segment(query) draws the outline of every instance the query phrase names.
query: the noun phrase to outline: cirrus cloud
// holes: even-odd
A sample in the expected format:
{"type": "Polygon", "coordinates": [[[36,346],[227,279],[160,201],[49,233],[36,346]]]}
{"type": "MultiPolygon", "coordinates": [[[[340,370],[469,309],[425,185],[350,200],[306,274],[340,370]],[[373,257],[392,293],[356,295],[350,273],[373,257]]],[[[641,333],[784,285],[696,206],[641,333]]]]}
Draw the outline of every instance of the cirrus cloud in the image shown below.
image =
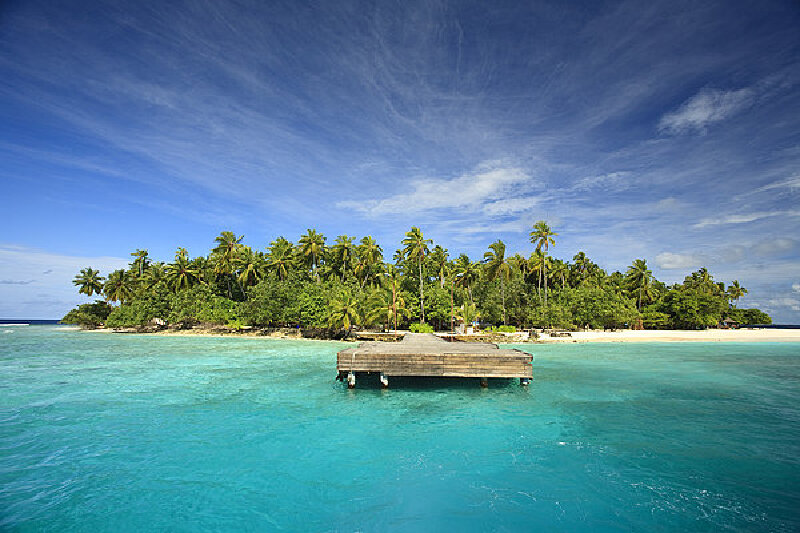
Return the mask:
{"type": "Polygon", "coordinates": [[[658,125],[660,131],[670,134],[679,134],[692,131],[702,131],[709,125],[723,120],[752,104],[755,98],[755,91],[749,88],[729,91],[714,89],[704,89],[689,99],[678,109],[663,116],[658,125]]]}

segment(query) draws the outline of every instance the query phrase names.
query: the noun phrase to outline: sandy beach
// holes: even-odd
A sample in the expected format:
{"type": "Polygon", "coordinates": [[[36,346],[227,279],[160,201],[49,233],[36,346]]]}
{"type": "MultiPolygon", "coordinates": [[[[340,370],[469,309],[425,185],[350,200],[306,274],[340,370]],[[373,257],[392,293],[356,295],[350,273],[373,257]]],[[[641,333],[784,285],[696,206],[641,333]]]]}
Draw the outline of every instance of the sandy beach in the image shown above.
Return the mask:
{"type": "MultiPolygon", "coordinates": [[[[544,333],[534,342],[553,343],[619,342],[800,342],[800,329],[744,329],[734,330],[646,330],[588,331],[570,332],[570,337],[552,337],[544,333]]],[[[255,332],[221,333],[205,330],[184,330],[172,331],[167,330],[149,333],[132,333],[136,335],[145,335],[187,337],[227,337],[264,339],[319,340],[315,339],[275,334],[263,336],[255,332]]],[[[120,333],[110,329],[87,330],[88,331],[102,333],[120,333]]],[[[347,340],[351,342],[358,342],[354,336],[347,340]]],[[[502,343],[518,342],[510,339],[502,343]]]]}
{"type": "Polygon", "coordinates": [[[571,332],[570,337],[551,337],[547,335],[541,335],[538,341],[552,343],[593,342],[800,342],[800,329],[744,329],[733,330],[719,330],[715,329],[703,330],[636,330],[571,332]]]}

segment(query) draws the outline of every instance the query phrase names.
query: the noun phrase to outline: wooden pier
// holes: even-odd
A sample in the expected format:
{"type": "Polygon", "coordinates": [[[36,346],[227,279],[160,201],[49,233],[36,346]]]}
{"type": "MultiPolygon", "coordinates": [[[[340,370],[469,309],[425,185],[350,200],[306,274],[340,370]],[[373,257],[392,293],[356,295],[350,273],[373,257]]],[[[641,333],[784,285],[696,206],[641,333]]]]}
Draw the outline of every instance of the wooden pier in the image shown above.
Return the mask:
{"type": "Polygon", "coordinates": [[[516,349],[499,349],[497,345],[488,343],[448,342],[432,334],[419,334],[409,333],[399,342],[363,342],[357,347],[343,350],[337,353],[337,379],[346,380],[350,388],[354,388],[357,374],[362,373],[379,373],[383,387],[388,387],[389,378],[393,376],[451,377],[470,377],[479,378],[482,386],[488,386],[488,378],[519,378],[522,385],[527,385],[532,376],[532,355],[516,349]]]}

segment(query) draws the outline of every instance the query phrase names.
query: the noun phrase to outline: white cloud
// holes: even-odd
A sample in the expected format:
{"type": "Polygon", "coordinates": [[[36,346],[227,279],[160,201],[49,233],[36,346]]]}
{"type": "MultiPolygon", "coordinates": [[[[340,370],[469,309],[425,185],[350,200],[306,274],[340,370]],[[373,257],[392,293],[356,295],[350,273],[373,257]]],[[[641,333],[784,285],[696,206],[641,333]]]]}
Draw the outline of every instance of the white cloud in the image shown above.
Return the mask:
{"type": "Polygon", "coordinates": [[[709,218],[705,219],[700,222],[693,225],[694,228],[702,228],[710,226],[747,223],[770,217],[781,216],[800,216],[800,210],[778,210],[772,211],[755,212],[742,214],[730,215],[717,218],[709,218]]]}
{"type": "Polygon", "coordinates": [[[748,88],[731,91],[726,91],[715,89],[703,89],[694,96],[690,98],[678,109],[663,116],[658,125],[660,131],[672,134],[678,134],[694,130],[703,131],[708,125],[725,119],[753,103],[755,96],[755,90],[748,88]]]}
{"type": "Polygon", "coordinates": [[[458,232],[465,235],[469,235],[485,233],[490,233],[497,234],[509,232],[523,232],[532,225],[527,223],[523,220],[516,220],[510,222],[465,226],[457,229],[458,232]]]}
{"type": "Polygon", "coordinates": [[[488,203],[482,207],[483,213],[489,216],[497,216],[508,215],[529,210],[537,206],[540,201],[540,197],[528,196],[514,198],[507,198],[488,203]]]}
{"type": "Polygon", "coordinates": [[[628,188],[632,182],[630,178],[631,172],[620,171],[601,175],[584,177],[576,182],[569,190],[577,192],[583,192],[600,188],[606,190],[610,189],[619,190],[628,188]]]}
{"type": "Polygon", "coordinates": [[[655,260],[657,267],[668,270],[673,269],[694,269],[704,264],[705,260],[702,256],[691,254],[686,254],[667,252],[662,252],[656,256],[655,260]]]}
{"type": "Polygon", "coordinates": [[[765,256],[767,257],[785,254],[792,251],[797,248],[798,244],[796,240],[788,238],[776,238],[774,239],[767,239],[754,245],[752,251],[759,256],[765,256]]]}
{"type": "Polygon", "coordinates": [[[770,308],[788,308],[794,311],[800,311],[800,299],[790,296],[784,296],[780,297],[774,298],[768,300],[766,305],[770,308]]]}
{"type": "Polygon", "coordinates": [[[771,183],[763,186],[752,192],[758,192],[776,189],[781,189],[786,188],[791,190],[800,188],[800,175],[795,175],[795,176],[782,180],[771,183]]]}
{"type": "Polygon", "coordinates": [[[476,208],[484,204],[497,214],[519,211],[522,203],[529,200],[515,197],[522,185],[530,182],[531,178],[523,169],[502,167],[492,168],[483,167],[474,173],[465,174],[452,179],[418,179],[410,183],[411,192],[397,194],[380,200],[364,201],[345,201],[337,203],[337,207],[355,209],[371,216],[378,216],[388,214],[399,214],[439,209],[471,207],[476,208]],[[510,208],[504,208],[502,204],[507,199],[512,203],[510,208]]]}
{"type": "Polygon", "coordinates": [[[664,211],[671,211],[677,209],[681,205],[679,201],[673,197],[667,197],[656,202],[652,207],[657,210],[664,211]]]}

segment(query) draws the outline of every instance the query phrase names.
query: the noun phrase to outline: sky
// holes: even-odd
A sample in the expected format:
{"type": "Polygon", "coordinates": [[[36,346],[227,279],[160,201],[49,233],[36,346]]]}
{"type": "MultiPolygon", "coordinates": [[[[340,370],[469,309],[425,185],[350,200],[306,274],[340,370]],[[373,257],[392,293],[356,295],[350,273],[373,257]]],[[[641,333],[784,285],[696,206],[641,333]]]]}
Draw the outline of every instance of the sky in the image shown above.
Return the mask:
{"type": "Polygon", "coordinates": [[[635,258],[645,258],[658,279],[671,283],[704,266],[720,281],[739,280],[749,292],[739,306],[764,308],[778,323],[800,323],[800,12],[797,1],[465,2],[137,1],[4,0],[0,12],[0,318],[59,318],[73,305],[87,301],[70,282],[80,268],[91,266],[105,273],[128,264],[135,248],[146,248],[155,259],[170,261],[179,245],[194,255],[206,254],[221,231],[232,230],[259,251],[281,234],[294,242],[310,227],[334,240],[337,235],[374,236],[390,257],[412,224],[455,256],[463,252],[479,260],[489,243],[502,238],[510,252],[531,253],[529,233],[534,222],[543,218],[559,233],[551,255],[570,260],[580,249],[608,271],[625,270],[635,258]]]}

